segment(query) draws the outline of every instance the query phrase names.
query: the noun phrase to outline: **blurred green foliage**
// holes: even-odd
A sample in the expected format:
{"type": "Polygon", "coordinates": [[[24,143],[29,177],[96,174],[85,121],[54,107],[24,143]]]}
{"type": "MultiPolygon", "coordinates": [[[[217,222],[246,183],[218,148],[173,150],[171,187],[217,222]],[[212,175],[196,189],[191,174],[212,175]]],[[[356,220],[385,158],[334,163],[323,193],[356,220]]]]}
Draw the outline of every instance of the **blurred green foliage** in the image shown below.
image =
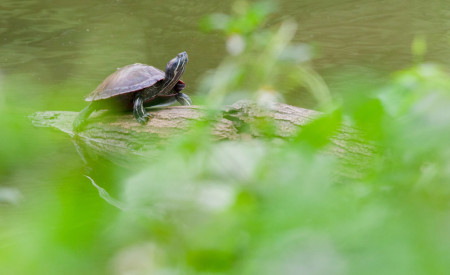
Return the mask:
{"type": "MultiPolygon", "coordinates": [[[[216,15],[204,21],[209,30],[218,30],[224,33],[229,53],[220,66],[205,77],[202,88],[205,103],[214,114],[222,104],[244,97],[252,97],[262,106],[270,109],[290,89],[303,87],[317,98],[317,104],[324,112],[322,117],[302,128],[294,137],[282,140],[276,137],[271,121],[258,122],[265,132],[265,139],[242,141],[213,141],[204,130],[206,121],[199,123],[193,131],[169,141],[169,145],[136,171],[123,170],[109,163],[95,164],[89,175],[124,205],[123,211],[101,199],[96,188],[83,176],[85,172],[69,140],[57,134],[32,128],[24,113],[27,107],[8,104],[4,81],[0,94],[0,127],[5,130],[0,133],[0,274],[347,274],[446,274],[450,272],[450,207],[450,145],[450,84],[447,69],[435,64],[419,63],[395,74],[378,90],[363,85],[336,96],[333,101],[325,84],[309,63],[313,56],[307,45],[294,45],[291,40],[297,24],[289,20],[267,29],[264,23],[273,7],[260,3],[251,5],[241,1],[236,4],[233,15],[216,15]],[[355,168],[341,158],[325,152],[331,145],[330,137],[335,135],[343,124],[365,133],[366,142],[377,147],[359,177],[343,181],[339,175],[344,171],[355,172],[355,168]],[[66,154],[51,154],[59,150],[66,154]]],[[[416,41],[414,55],[423,55],[424,45],[416,41]]],[[[358,160],[349,154],[345,160],[358,160]]]]}
{"type": "Polygon", "coordinates": [[[253,98],[261,104],[269,107],[273,102],[283,101],[283,94],[292,89],[304,88],[316,98],[321,108],[331,108],[331,98],[328,88],[322,79],[311,67],[308,63],[314,56],[314,49],[307,44],[292,43],[298,24],[288,19],[275,27],[265,27],[268,17],[275,8],[273,2],[269,1],[250,4],[245,1],[236,1],[233,7],[233,15],[214,14],[204,19],[201,25],[205,31],[218,31],[226,37],[226,48],[229,54],[223,61],[221,65],[205,77],[200,90],[207,95],[206,105],[216,108],[221,105],[235,101],[241,98],[253,98]]]}

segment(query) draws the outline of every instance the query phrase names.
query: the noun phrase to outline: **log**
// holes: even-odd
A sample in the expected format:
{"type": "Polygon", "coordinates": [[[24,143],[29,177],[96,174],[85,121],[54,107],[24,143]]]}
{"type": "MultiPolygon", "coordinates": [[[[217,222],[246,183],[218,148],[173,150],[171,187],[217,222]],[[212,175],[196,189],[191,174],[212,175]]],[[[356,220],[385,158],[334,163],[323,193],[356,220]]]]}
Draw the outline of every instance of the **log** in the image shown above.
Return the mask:
{"type": "Polygon", "coordinates": [[[272,110],[263,109],[248,101],[243,100],[224,108],[222,112],[211,116],[206,109],[200,106],[173,106],[160,109],[149,109],[152,117],[146,125],[139,124],[134,118],[131,112],[118,114],[105,111],[96,112],[90,117],[87,125],[84,130],[75,134],[72,129],[72,122],[79,113],[66,111],[53,111],[37,112],[30,116],[34,126],[54,128],[87,143],[94,143],[102,146],[105,151],[123,151],[134,153],[151,150],[158,144],[164,143],[168,138],[190,131],[191,122],[206,120],[214,120],[213,124],[212,135],[219,139],[238,140],[244,138],[261,136],[262,134],[257,128],[253,127],[255,121],[259,119],[273,119],[277,124],[276,136],[287,137],[292,135],[298,131],[298,127],[304,125],[321,114],[319,112],[283,104],[277,104],[276,108],[272,110]],[[244,126],[251,126],[245,131],[243,130],[244,126]]]}
{"type": "MultiPolygon", "coordinates": [[[[103,111],[97,112],[89,118],[89,122],[83,131],[75,134],[72,129],[72,123],[78,112],[54,111],[37,112],[30,116],[33,124],[38,127],[51,127],[72,136],[79,153],[84,156],[88,150],[90,155],[94,154],[109,158],[119,155],[147,157],[161,146],[171,137],[191,131],[190,125],[195,122],[208,120],[212,121],[211,135],[219,140],[238,140],[256,138],[264,136],[263,127],[258,127],[258,122],[265,121],[273,124],[275,131],[275,137],[288,138],[298,132],[301,127],[321,115],[320,112],[278,103],[271,109],[262,108],[247,100],[242,100],[224,108],[223,111],[212,114],[205,108],[198,106],[173,106],[160,109],[150,109],[152,116],[147,125],[141,125],[136,121],[131,113],[115,114],[103,111]]],[[[327,150],[352,165],[358,168],[354,171],[361,171],[375,151],[375,146],[362,136],[360,132],[350,127],[342,126],[331,139],[332,146],[327,150]]]]}

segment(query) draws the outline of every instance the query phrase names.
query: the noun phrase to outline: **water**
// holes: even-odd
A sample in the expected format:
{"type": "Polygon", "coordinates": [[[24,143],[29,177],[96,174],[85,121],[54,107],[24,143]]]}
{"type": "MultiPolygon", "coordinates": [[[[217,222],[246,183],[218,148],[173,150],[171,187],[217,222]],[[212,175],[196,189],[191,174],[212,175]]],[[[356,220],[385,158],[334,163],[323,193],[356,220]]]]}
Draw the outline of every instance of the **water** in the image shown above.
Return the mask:
{"type": "Polygon", "coordinates": [[[339,79],[334,78],[344,72],[353,73],[366,79],[384,77],[395,71],[409,66],[414,61],[410,49],[415,36],[424,36],[428,45],[428,50],[424,60],[448,64],[450,59],[448,48],[449,34],[448,27],[450,15],[450,3],[439,1],[410,1],[406,0],[386,1],[360,1],[343,0],[339,1],[292,1],[283,5],[284,11],[295,11],[292,15],[299,23],[298,40],[316,44],[320,47],[321,57],[316,62],[317,66],[333,88],[339,88],[339,79]]]}
{"type": "MultiPolygon", "coordinates": [[[[0,119],[3,123],[0,170],[4,176],[25,171],[24,166],[38,162],[42,154],[51,156],[45,165],[51,171],[53,162],[60,162],[67,154],[79,161],[71,142],[64,140],[58,144],[61,136],[41,129],[33,129],[26,116],[36,111],[51,110],[66,110],[77,111],[86,106],[83,98],[89,93],[108,75],[118,67],[137,62],[150,64],[163,69],[166,63],[179,52],[187,51],[190,58],[183,80],[187,83],[186,94],[194,95],[204,72],[218,65],[226,54],[223,37],[216,33],[207,34],[199,31],[199,20],[212,13],[230,13],[233,2],[201,1],[95,1],[23,1],[1,0],[0,5],[0,110],[7,109],[0,119]]],[[[269,26],[275,26],[285,19],[293,19],[299,23],[295,41],[313,44],[318,49],[318,56],[312,64],[325,79],[332,92],[339,93],[342,87],[361,79],[376,85],[393,71],[409,66],[414,61],[411,52],[411,43],[416,35],[423,35],[428,41],[428,50],[425,60],[448,64],[450,59],[448,45],[450,38],[450,3],[439,1],[363,1],[342,0],[338,1],[280,1],[276,12],[268,22],[269,26]]],[[[297,91],[292,91],[292,95],[286,97],[289,103],[301,106],[308,106],[308,102],[299,97],[297,91]]],[[[32,174],[28,173],[25,179],[20,177],[12,182],[26,182],[32,174]]]]}
{"type": "MultiPolygon", "coordinates": [[[[206,34],[199,31],[198,22],[202,17],[214,12],[230,12],[232,2],[190,1],[83,1],[74,2],[32,1],[13,1],[3,0],[0,4],[0,70],[6,79],[20,79],[34,85],[42,85],[44,94],[47,87],[68,82],[80,87],[73,99],[80,98],[79,102],[73,102],[72,108],[83,106],[81,98],[95,88],[104,78],[118,67],[135,62],[146,63],[162,68],[178,52],[187,51],[191,57],[184,79],[188,84],[189,93],[194,93],[201,75],[207,70],[216,66],[225,54],[222,37],[214,34],[206,34]]],[[[448,54],[450,3],[439,1],[358,1],[342,0],[338,1],[279,1],[279,10],[269,23],[274,25],[286,18],[294,18],[299,25],[296,41],[316,44],[320,55],[315,61],[315,66],[324,76],[333,90],[334,85],[337,89],[342,72],[351,72],[367,78],[383,76],[412,63],[410,46],[415,35],[425,35],[429,46],[426,59],[446,63],[450,60],[448,54]]]]}
{"type": "Polygon", "coordinates": [[[204,69],[213,67],[221,58],[215,49],[223,43],[215,37],[203,34],[197,30],[197,22],[204,15],[217,8],[216,4],[203,4],[200,10],[186,1],[170,1],[160,4],[155,1],[98,1],[94,3],[87,1],[75,4],[32,1],[3,1],[0,8],[2,38],[0,49],[1,69],[6,76],[10,75],[25,74],[30,75],[30,80],[44,80],[47,84],[58,83],[68,80],[75,82],[86,83],[91,90],[107,75],[118,67],[135,62],[149,63],[164,69],[166,62],[180,52],[186,50],[190,55],[191,61],[185,78],[193,82],[204,69]]]}
{"type": "MultiPolygon", "coordinates": [[[[108,75],[118,67],[137,62],[150,64],[163,69],[167,61],[182,51],[187,51],[190,58],[183,80],[187,83],[186,93],[194,95],[204,72],[218,65],[226,54],[223,37],[215,33],[207,34],[199,31],[199,20],[205,16],[216,12],[231,13],[232,2],[193,1],[77,1],[23,1],[1,0],[0,7],[0,119],[2,145],[0,143],[0,178],[8,186],[38,181],[54,171],[54,163],[60,164],[69,159],[74,168],[71,173],[80,180],[81,163],[70,141],[58,133],[33,128],[26,116],[36,111],[51,110],[66,110],[77,111],[86,106],[83,98],[89,93],[108,75]],[[41,161],[43,155],[46,159],[45,163],[41,161]]],[[[368,83],[376,85],[392,72],[412,64],[411,44],[415,36],[422,35],[427,39],[428,50],[424,60],[448,64],[450,59],[448,45],[450,38],[450,3],[439,1],[362,1],[342,0],[338,1],[280,1],[278,10],[267,24],[274,26],[286,19],[293,19],[299,23],[295,41],[313,44],[318,50],[318,56],[312,64],[325,79],[332,92],[338,93],[349,83],[363,79],[368,83]]],[[[302,106],[309,106],[294,90],[292,95],[287,97],[289,103],[302,106]]]]}
{"type": "MultiPolygon", "coordinates": [[[[201,18],[214,12],[230,13],[232,1],[160,1],[132,0],[69,1],[1,0],[0,7],[0,273],[16,274],[60,274],[72,270],[72,274],[102,274],[124,247],[126,252],[130,245],[139,244],[150,235],[165,240],[180,230],[158,220],[153,227],[141,223],[136,229],[132,218],[101,199],[101,188],[107,190],[113,198],[120,198],[123,187],[135,173],[123,170],[102,160],[93,167],[86,167],[78,155],[70,138],[56,131],[32,127],[27,115],[37,111],[54,110],[66,110],[77,111],[86,106],[83,100],[103,79],[118,67],[137,62],[150,64],[163,69],[168,61],[181,51],[188,52],[190,60],[183,79],[187,84],[186,93],[194,96],[204,72],[217,66],[226,54],[223,37],[214,33],[206,34],[198,30],[198,23],[201,18]],[[94,187],[85,174],[90,176],[100,187],[94,187]],[[48,264],[48,259],[58,264],[48,264]]],[[[388,1],[370,0],[298,1],[279,1],[279,9],[269,21],[269,26],[275,26],[285,19],[293,19],[299,24],[295,42],[310,43],[316,47],[319,56],[312,62],[335,94],[343,91],[343,84],[362,79],[376,85],[394,71],[412,65],[411,44],[415,36],[420,35],[426,38],[429,47],[424,60],[448,64],[450,59],[448,47],[450,39],[450,2],[407,0],[388,1]]],[[[158,170],[185,179],[176,169],[177,165],[168,165],[158,170]]],[[[289,103],[302,106],[308,105],[294,93],[287,98],[289,103]]],[[[361,220],[385,222],[384,218],[373,219],[363,212],[361,220]]],[[[257,199],[244,194],[243,201],[248,201],[250,208],[257,199]]],[[[318,204],[307,221],[314,220],[317,212],[322,206],[318,204]]],[[[352,213],[362,205],[345,202],[344,207],[351,205],[352,213]]],[[[374,213],[384,212],[384,199],[374,213]]],[[[394,232],[402,232],[401,228],[416,228],[406,223],[394,232]]],[[[350,229],[366,227],[349,223],[350,229]]],[[[249,236],[243,234],[244,243],[249,243],[249,236]]],[[[415,250],[402,245],[408,253],[415,250]]],[[[385,232],[375,224],[376,232],[385,232]]],[[[376,244],[380,237],[368,240],[376,244]]],[[[392,255],[376,251],[375,255],[392,255]]],[[[382,234],[396,239],[398,235],[382,234]]],[[[339,235],[345,231],[338,225],[339,235]]],[[[389,241],[386,252],[393,247],[389,241]]],[[[411,236],[401,233],[398,238],[411,236]]],[[[147,199],[147,193],[142,192],[142,197],[147,199]]],[[[224,167],[217,164],[219,172],[224,167]]],[[[152,180],[152,173],[146,178],[152,180]]],[[[355,251],[351,245],[348,251],[355,251]]]]}

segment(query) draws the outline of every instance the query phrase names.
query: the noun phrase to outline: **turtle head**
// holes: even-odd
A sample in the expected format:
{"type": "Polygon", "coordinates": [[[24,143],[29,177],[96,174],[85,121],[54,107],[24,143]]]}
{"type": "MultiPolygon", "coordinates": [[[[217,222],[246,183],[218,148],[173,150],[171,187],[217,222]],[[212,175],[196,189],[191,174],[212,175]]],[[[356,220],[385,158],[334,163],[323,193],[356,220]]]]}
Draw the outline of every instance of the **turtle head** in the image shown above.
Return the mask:
{"type": "Polygon", "coordinates": [[[185,70],[186,65],[188,61],[188,56],[186,52],[181,52],[183,53],[179,53],[176,57],[169,61],[166,67],[165,73],[166,75],[166,79],[170,79],[172,81],[178,81],[181,77],[185,70]]]}

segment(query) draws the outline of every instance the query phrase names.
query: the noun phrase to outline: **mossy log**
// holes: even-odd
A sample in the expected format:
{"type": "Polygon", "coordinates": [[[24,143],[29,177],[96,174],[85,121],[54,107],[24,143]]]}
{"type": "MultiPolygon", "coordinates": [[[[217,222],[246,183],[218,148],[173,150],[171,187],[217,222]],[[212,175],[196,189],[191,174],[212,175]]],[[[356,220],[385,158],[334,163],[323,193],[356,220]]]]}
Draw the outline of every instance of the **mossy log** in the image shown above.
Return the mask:
{"type": "MultiPolygon", "coordinates": [[[[258,122],[269,122],[273,126],[275,137],[288,138],[296,134],[301,127],[321,115],[320,112],[279,103],[271,109],[261,108],[248,101],[239,101],[234,104],[226,107],[220,112],[210,116],[205,108],[198,106],[174,106],[150,110],[152,117],[147,125],[141,125],[136,121],[131,113],[115,114],[107,112],[97,112],[89,118],[89,122],[83,131],[75,134],[72,129],[72,123],[78,112],[54,111],[37,112],[31,116],[33,124],[39,127],[50,127],[66,133],[74,138],[78,147],[80,143],[89,151],[99,155],[106,156],[122,154],[148,157],[150,153],[165,143],[168,137],[184,134],[190,131],[192,123],[197,121],[212,120],[212,136],[220,140],[238,140],[255,138],[264,136],[263,127],[258,127],[258,122]]],[[[374,148],[358,131],[350,127],[342,126],[331,139],[331,144],[328,151],[344,159],[348,159],[351,165],[362,167],[373,154],[374,148]]]]}

